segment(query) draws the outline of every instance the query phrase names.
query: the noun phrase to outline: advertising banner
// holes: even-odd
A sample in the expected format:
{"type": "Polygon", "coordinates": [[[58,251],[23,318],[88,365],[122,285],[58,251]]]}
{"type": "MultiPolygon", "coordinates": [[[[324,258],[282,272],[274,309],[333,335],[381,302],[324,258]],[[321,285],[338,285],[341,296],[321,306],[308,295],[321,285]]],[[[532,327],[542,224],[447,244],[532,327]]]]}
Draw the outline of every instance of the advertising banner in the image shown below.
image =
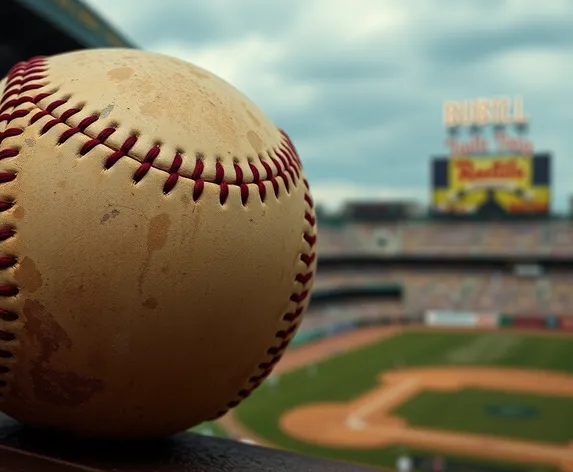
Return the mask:
{"type": "Polygon", "coordinates": [[[476,327],[477,318],[476,314],[468,312],[445,311],[439,310],[426,311],[424,320],[426,325],[433,326],[467,327],[476,327]]]}
{"type": "Polygon", "coordinates": [[[560,329],[569,331],[573,331],[573,316],[568,316],[570,317],[561,317],[560,320],[560,329]]]}
{"type": "Polygon", "coordinates": [[[499,317],[497,314],[493,314],[477,313],[476,316],[476,327],[487,328],[494,328],[498,326],[499,321],[499,317]]]}
{"type": "Polygon", "coordinates": [[[513,325],[515,328],[536,329],[542,329],[546,327],[546,318],[541,316],[513,316],[513,325]]]}
{"type": "Polygon", "coordinates": [[[506,155],[456,156],[434,159],[432,166],[432,209],[435,214],[481,215],[486,216],[493,213],[513,215],[520,214],[536,215],[547,214],[550,210],[550,157],[546,154],[530,155],[506,155]]]}
{"type": "Polygon", "coordinates": [[[513,317],[509,315],[505,314],[501,314],[499,317],[498,326],[503,327],[509,327],[513,326],[513,317]]]}

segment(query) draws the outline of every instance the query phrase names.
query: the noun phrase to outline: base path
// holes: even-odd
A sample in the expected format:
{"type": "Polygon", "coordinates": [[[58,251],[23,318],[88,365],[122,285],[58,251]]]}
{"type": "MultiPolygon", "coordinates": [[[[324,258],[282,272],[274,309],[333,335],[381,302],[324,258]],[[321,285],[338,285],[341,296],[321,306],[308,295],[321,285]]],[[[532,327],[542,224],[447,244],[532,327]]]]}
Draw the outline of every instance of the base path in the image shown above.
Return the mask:
{"type": "Polygon", "coordinates": [[[506,438],[409,427],[404,419],[392,416],[392,410],[424,390],[452,391],[471,387],[569,397],[573,397],[573,376],[545,371],[479,368],[446,367],[397,370],[384,373],[379,378],[380,386],[348,403],[319,403],[300,406],[286,413],[280,420],[281,428],[290,435],[307,442],[326,446],[364,448],[377,448],[395,444],[405,444],[416,447],[433,449],[495,459],[552,464],[564,470],[573,472],[573,448],[569,445],[560,446],[506,438]]]}

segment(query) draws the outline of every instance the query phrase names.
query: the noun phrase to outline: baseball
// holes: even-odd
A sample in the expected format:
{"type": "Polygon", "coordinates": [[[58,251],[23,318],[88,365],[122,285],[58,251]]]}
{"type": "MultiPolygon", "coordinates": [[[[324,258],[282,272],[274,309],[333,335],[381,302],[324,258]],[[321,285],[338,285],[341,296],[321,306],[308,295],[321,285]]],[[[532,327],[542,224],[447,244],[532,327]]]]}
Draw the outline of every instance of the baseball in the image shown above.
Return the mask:
{"type": "Polygon", "coordinates": [[[26,61],[15,65],[0,86],[0,411],[25,423],[87,436],[114,437],[146,437],[168,435],[217,417],[239,404],[269,375],[295,333],[308,302],[316,264],[316,227],[312,200],[294,144],[251,101],[226,82],[204,69],[167,56],[132,49],[94,49],[26,61]]]}

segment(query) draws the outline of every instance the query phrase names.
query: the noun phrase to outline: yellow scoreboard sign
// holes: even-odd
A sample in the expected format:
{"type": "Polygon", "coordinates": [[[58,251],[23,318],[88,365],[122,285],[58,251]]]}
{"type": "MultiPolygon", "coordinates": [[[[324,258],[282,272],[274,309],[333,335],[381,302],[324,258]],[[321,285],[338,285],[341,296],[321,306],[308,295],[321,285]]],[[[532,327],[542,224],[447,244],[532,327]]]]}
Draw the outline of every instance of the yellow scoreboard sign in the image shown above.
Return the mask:
{"type": "Polygon", "coordinates": [[[435,159],[433,163],[433,208],[435,212],[448,214],[467,214],[499,212],[510,214],[540,214],[549,212],[550,202],[550,174],[549,155],[543,154],[534,156],[518,155],[455,156],[447,158],[435,159]]]}

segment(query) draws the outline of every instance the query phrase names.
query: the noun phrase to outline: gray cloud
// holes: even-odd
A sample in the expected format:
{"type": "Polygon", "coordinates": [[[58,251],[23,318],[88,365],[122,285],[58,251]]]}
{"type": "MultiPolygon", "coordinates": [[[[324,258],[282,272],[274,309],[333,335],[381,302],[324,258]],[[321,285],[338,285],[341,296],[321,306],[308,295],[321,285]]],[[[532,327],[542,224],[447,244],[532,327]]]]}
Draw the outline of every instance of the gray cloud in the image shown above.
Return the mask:
{"type": "MultiPolygon", "coordinates": [[[[129,24],[129,33],[134,40],[143,45],[148,45],[160,38],[164,40],[174,40],[190,44],[199,43],[220,43],[243,37],[247,34],[260,34],[268,37],[282,34],[294,21],[298,14],[295,1],[292,5],[287,2],[273,3],[254,0],[243,0],[236,2],[222,0],[194,1],[175,0],[160,2],[154,1],[141,2],[136,11],[131,10],[127,18],[118,18],[116,22],[129,24]],[[273,22],[268,19],[273,17],[278,20],[273,22]]],[[[99,7],[100,2],[92,2],[93,6],[106,13],[105,3],[99,7]]],[[[127,0],[123,4],[136,3],[127,0]]]]}
{"type": "Polygon", "coordinates": [[[422,51],[428,55],[427,57],[437,61],[442,65],[446,64],[450,65],[454,63],[458,66],[478,60],[483,60],[497,55],[500,51],[517,50],[526,50],[530,48],[563,49],[571,50],[573,39],[572,18],[567,15],[549,23],[544,18],[531,19],[515,24],[510,24],[503,28],[493,28],[482,22],[464,25],[464,29],[459,29],[447,35],[437,35],[431,40],[425,42],[422,51]]]}
{"type": "Polygon", "coordinates": [[[217,73],[244,92],[293,137],[302,156],[311,182],[320,188],[320,194],[403,195],[403,190],[422,198],[429,195],[429,156],[442,152],[445,134],[441,126],[442,100],[522,94],[532,119],[532,137],[541,149],[555,152],[555,204],[560,209],[567,207],[566,195],[572,192],[573,161],[570,157],[570,131],[573,115],[570,104],[573,99],[573,35],[573,4],[568,0],[545,0],[542,8],[533,0],[494,0],[470,1],[428,0],[424,2],[389,0],[357,0],[350,2],[319,0],[263,1],[200,0],[195,2],[172,0],[159,3],[152,0],[90,0],[91,4],[143,47],[182,57],[217,73]],[[328,185],[340,186],[329,192],[328,185]]]}

